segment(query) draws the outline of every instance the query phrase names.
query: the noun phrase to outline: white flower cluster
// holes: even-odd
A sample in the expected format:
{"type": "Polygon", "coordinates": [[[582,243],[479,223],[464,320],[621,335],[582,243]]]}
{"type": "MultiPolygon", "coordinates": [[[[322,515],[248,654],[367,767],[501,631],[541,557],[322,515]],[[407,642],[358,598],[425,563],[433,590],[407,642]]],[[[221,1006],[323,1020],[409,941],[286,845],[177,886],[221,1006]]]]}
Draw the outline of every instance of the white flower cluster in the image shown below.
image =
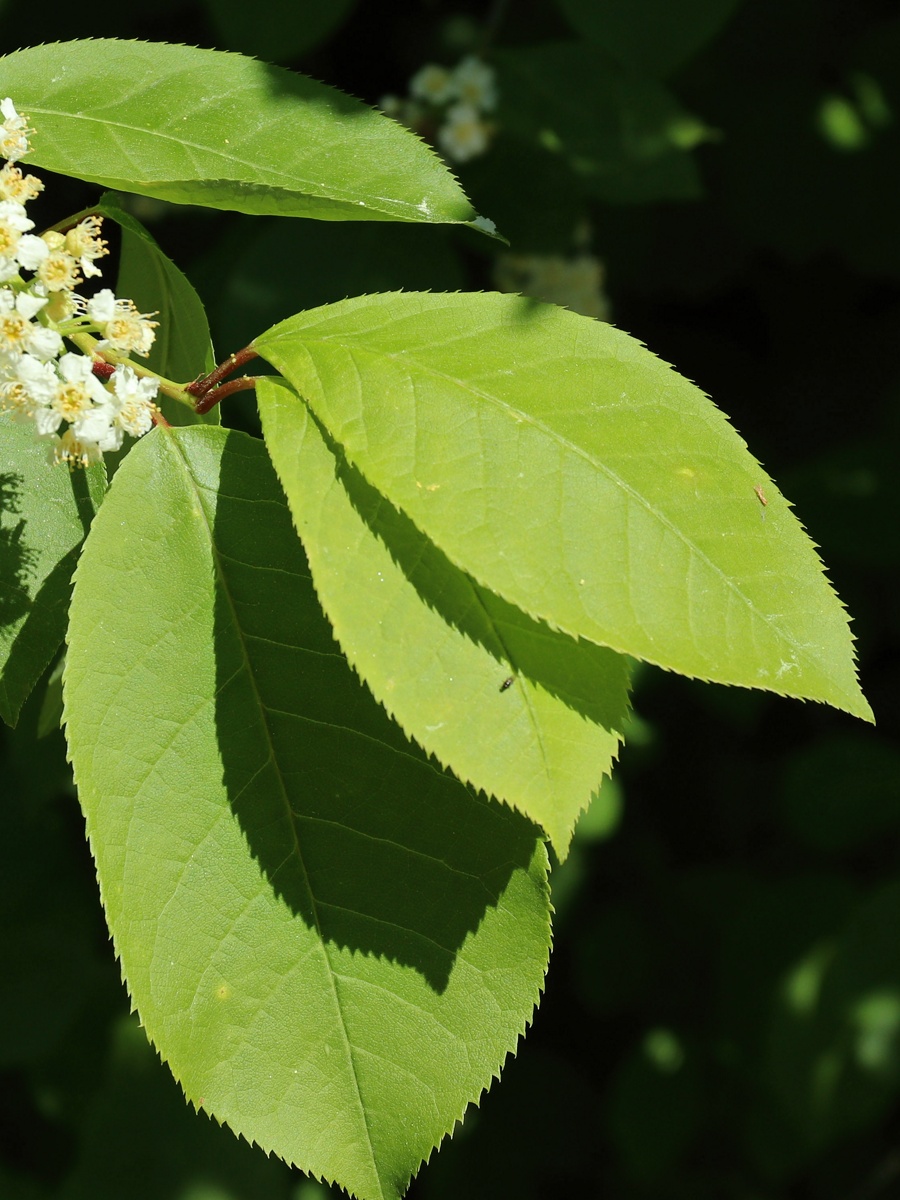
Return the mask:
{"type": "Polygon", "coordinates": [[[40,437],[48,441],[51,460],[81,466],[100,461],[104,452],[119,449],[125,433],[138,437],[152,428],[158,384],[156,379],[141,377],[129,365],[116,365],[65,350],[65,336],[99,333],[96,349],[112,351],[113,355],[147,354],[153,342],[155,322],[138,312],[132,301],[117,298],[106,288],[87,300],[74,291],[83,279],[102,274],[94,261],[107,253],[99,216],[88,216],[64,233],[51,230],[39,236],[31,233],[35,223],[26,215],[26,204],[40,193],[44,184],[13,165],[29,150],[27,124],[8,97],[0,102],[0,154],[7,160],[0,170],[0,407],[17,421],[32,424],[40,437]]]}
{"type": "Polygon", "coordinates": [[[425,136],[433,133],[438,146],[448,159],[455,162],[463,162],[480,155],[488,148],[493,131],[492,124],[484,118],[495,110],[498,101],[494,70],[476,56],[464,57],[453,70],[433,64],[424,65],[410,80],[409,88],[410,98],[404,101],[395,96],[386,96],[379,102],[382,110],[425,136]]]}
{"type": "Polygon", "coordinates": [[[571,258],[555,255],[505,254],[498,256],[494,270],[494,282],[500,291],[515,292],[568,308],[575,312],[601,320],[608,320],[610,316],[610,303],[604,288],[604,267],[600,260],[588,253],[580,252],[571,258]]]}

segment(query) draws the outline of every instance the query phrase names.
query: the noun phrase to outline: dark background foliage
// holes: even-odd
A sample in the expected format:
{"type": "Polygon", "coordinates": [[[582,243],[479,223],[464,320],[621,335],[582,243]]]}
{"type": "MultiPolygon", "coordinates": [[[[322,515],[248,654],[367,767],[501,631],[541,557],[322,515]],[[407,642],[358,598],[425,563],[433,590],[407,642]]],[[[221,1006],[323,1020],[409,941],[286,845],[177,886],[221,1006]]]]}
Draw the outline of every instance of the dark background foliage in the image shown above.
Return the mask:
{"type": "MultiPolygon", "coordinates": [[[[581,824],[570,859],[553,873],[557,941],[544,1002],[516,1061],[412,1187],[417,1200],[451,1197],[865,1200],[900,1195],[900,756],[898,744],[898,429],[900,425],[900,10],[891,0],[534,0],[489,4],[467,0],[260,0],[161,0],[149,5],[46,6],[9,0],[0,5],[0,50],[82,36],[142,37],[244,51],[283,62],[374,103],[386,92],[403,93],[417,68],[477,50],[497,66],[502,99],[489,153],[458,168],[464,187],[523,254],[594,254],[603,262],[613,319],[713,395],[796,506],[854,618],[863,684],[879,720],[876,730],[825,708],[638,671],[634,721],[618,772],[581,824]]],[[[38,740],[46,687],[39,688],[15,731],[0,730],[2,929],[7,970],[0,994],[0,1196],[13,1200],[314,1200],[328,1192],[190,1112],[128,1012],[58,731],[38,740]]],[[[290,312],[351,294],[395,288],[491,288],[500,249],[464,230],[261,220],[149,206],[136,209],[207,301],[220,358],[290,312]]],[[[72,212],[91,200],[78,183],[57,180],[53,195],[72,212]]],[[[225,419],[252,429],[252,404],[239,397],[225,419]]]]}

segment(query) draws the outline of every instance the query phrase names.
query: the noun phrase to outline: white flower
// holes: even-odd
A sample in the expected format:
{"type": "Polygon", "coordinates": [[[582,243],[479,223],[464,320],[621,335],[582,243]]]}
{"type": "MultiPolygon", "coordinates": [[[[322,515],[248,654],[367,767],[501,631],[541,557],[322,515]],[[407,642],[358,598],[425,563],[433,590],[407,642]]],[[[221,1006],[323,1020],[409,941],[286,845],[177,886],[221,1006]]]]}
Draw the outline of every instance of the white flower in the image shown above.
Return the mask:
{"type": "Polygon", "coordinates": [[[29,151],[27,136],[28,131],[26,119],[18,114],[11,99],[8,97],[0,101],[0,114],[4,119],[0,129],[0,156],[14,163],[29,151]]]}
{"type": "Polygon", "coordinates": [[[117,403],[117,411],[115,417],[115,425],[136,438],[151,430],[154,415],[157,410],[154,401],[158,391],[158,381],[147,377],[139,377],[129,366],[120,366],[115,372],[111,380],[117,403]]]}
{"type": "Polygon", "coordinates": [[[494,70],[481,60],[474,56],[467,56],[458,65],[452,73],[452,85],[453,95],[461,101],[483,112],[491,112],[496,108],[497,96],[494,70]]]}
{"type": "Polygon", "coordinates": [[[18,291],[15,297],[15,306],[17,311],[23,316],[29,320],[33,319],[41,309],[47,305],[47,297],[36,295],[29,291],[18,291]]]}
{"type": "Polygon", "coordinates": [[[91,359],[81,354],[67,353],[61,356],[57,364],[59,376],[56,393],[51,403],[51,409],[61,420],[65,419],[71,424],[85,418],[95,405],[104,408],[110,408],[110,395],[93,373],[91,359]]]}
{"type": "Polygon", "coordinates": [[[99,216],[92,215],[85,218],[65,234],[65,250],[78,260],[85,278],[101,275],[101,270],[95,266],[93,260],[108,254],[107,243],[100,235],[102,220],[99,216]]]}
{"type": "Polygon", "coordinates": [[[26,387],[37,404],[46,405],[51,403],[57,387],[58,379],[54,365],[49,362],[43,362],[26,352],[17,361],[14,372],[15,376],[26,387]]]}
{"type": "Polygon", "coordinates": [[[489,139],[487,126],[481,121],[478,111],[471,105],[463,103],[454,104],[446,113],[446,122],[439,130],[437,136],[438,144],[447,158],[457,162],[464,162],[483,153],[487,148],[489,139]]]}
{"type": "Polygon", "coordinates": [[[27,217],[24,205],[14,200],[5,199],[0,202],[0,218],[19,234],[34,228],[34,222],[27,217]]]}
{"type": "Polygon", "coordinates": [[[80,442],[73,429],[69,427],[61,437],[53,436],[48,457],[52,463],[64,463],[71,467],[75,466],[86,467],[92,464],[102,461],[103,453],[99,445],[95,442],[80,442]]]}
{"type": "Polygon", "coordinates": [[[81,384],[91,393],[94,399],[101,403],[105,402],[107,394],[103,386],[93,373],[93,363],[91,359],[81,353],[67,352],[60,357],[57,365],[60,376],[66,383],[81,384]]]}
{"type": "Polygon", "coordinates": [[[4,280],[18,273],[17,256],[23,234],[34,226],[34,222],[27,217],[24,206],[12,200],[2,200],[0,204],[0,260],[4,280]]]}
{"type": "Polygon", "coordinates": [[[34,322],[33,318],[46,301],[27,292],[14,293],[12,289],[3,287],[0,291],[0,358],[13,362],[20,353],[29,352],[44,361],[56,356],[62,350],[62,339],[57,332],[34,322]]]}
{"type": "Polygon", "coordinates": [[[409,90],[412,96],[435,105],[443,104],[455,97],[454,81],[450,71],[443,67],[433,64],[426,64],[410,79],[409,90]]]}
{"type": "Polygon", "coordinates": [[[123,430],[114,424],[115,414],[115,407],[111,404],[96,406],[77,419],[72,426],[75,436],[79,443],[95,445],[101,452],[114,451],[121,447],[123,439],[123,430]]]}
{"type": "Polygon", "coordinates": [[[49,257],[50,251],[45,240],[38,236],[30,234],[24,234],[19,240],[15,255],[16,260],[20,266],[29,271],[37,271],[45,259],[49,257]]]}
{"type": "Polygon", "coordinates": [[[64,249],[57,249],[49,248],[49,252],[42,260],[37,268],[37,276],[50,292],[65,290],[70,291],[74,289],[81,280],[78,261],[64,249]]]}
{"type": "Polygon", "coordinates": [[[388,116],[396,118],[399,118],[402,108],[403,101],[397,96],[393,94],[387,94],[378,99],[378,108],[388,116]]]}
{"type": "Polygon", "coordinates": [[[150,320],[150,314],[141,314],[130,299],[117,299],[109,289],[102,289],[87,304],[87,315],[98,326],[104,338],[97,344],[99,348],[110,347],[119,353],[128,354],[134,352],[144,357],[148,354],[155,338],[156,322],[150,320]]]}
{"type": "Polygon", "coordinates": [[[553,255],[527,255],[507,254],[497,257],[493,280],[501,291],[522,293],[547,302],[567,307],[586,316],[607,320],[610,314],[609,300],[604,290],[604,265],[594,256],[583,253],[571,259],[553,255]]]}
{"type": "Polygon", "coordinates": [[[22,171],[8,161],[0,170],[0,195],[3,199],[15,201],[22,205],[35,198],[43,189],[44,185],[42,181],[33,175],[23,175],[22,171]]]}
{"type": "Polygon", "coordinates": [[[27,349],[34,357],[43,362],[49,362],[57,357],[62,352],[64,344],[61,335],[54,329],[37,324],[32,324],[30,335],[28,339],[27,349]]]}
{"type": "Polygon", "coordinates": [[[4,377],[0,383],[0,408],[11,413],[18,422],[32,421],[38,408],[49,405],[55,395],[58,379],[53,365],[41,362],[27,353],[22,353],[7,370],[3,372],[4,377]]]}
{"type": "Polygon", "coordinates": [[[102,325],[111,320],[116,314],[116,299],[113,291],[109,289],[102,289],[87,301],[86,311],[90,319],[98,325],[102,325]]]}

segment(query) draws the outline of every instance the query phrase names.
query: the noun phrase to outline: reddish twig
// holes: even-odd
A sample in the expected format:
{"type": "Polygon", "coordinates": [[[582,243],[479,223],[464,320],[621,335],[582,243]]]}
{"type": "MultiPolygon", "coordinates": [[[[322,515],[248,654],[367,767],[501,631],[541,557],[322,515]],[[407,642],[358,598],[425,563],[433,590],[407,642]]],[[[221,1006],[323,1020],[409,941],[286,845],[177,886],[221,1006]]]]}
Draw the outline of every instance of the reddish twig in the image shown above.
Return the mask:
{"type": "Polygon", "coordinates": [[[248,346],[243,349],[231,355],[206,376],[188,385],[184,390],[189,394],[199,399],[205,398],[210,391],[217,388],[228,375],[258,356],[257,352],[252,347],[248,346]]]}
{"type": "Polygon", "coordinates": [[[207,413],[223,399],[232,394],[245,390],[251,390],[255,388],[258,377],[250,376],[242,376],[240,378],[210,389],[195,402],[194,411],[200,415],[207,413]]]}

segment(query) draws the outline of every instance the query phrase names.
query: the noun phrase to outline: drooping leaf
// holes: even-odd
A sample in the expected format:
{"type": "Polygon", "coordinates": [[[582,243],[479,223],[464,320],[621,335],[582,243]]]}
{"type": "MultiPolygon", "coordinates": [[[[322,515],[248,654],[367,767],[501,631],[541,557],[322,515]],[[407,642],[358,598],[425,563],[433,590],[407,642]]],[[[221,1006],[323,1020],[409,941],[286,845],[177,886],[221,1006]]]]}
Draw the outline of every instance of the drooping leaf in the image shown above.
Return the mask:
{"type": "Polygon", "coordinates": [[[236,54],[167,44],[99,39],[46,45],[16,52],[0,59],[0,87],[28,117],[34,130],[28,162],[117,190],[183,203],[257,214],[312,217],[325,220],[388,220],[474,224],[476,215],[458,184],[437,155],[409,130],[358,101],[307,77],[236,54]]]}
{"type": "Polygon", "coordinates": [[[44,738],[50,736],[62,727],[63,709],[62,679],[65,663],[65,657],[63,653],[54,665],[48,677],[37,721],[36,733],[38,738],[44,738]]]}
{"type": "Polygon", "coordinates": [[[256,348],[297,388],[352,465],[472,578],[529,614],[562,630],[687,675],[826,702],[865,718],[872,715],[857,683],[847,616],[824,576],[814,547],[780,494],[727,421],[703,393],[628,335],[604,323],[516,296],[395,294],[354,299],[291,317],[256,340],[256,348]]]}
{"type": "Polygon", "coordinates": [[[559,5],[577,32],[590,39],[627,66],[660,77],[667,76],[685,63],[726,24],[742,0],[681,0],[677,5],[668,0],[558,0],[559,5]]]}
{"type": "Polygon", "coordinates": [[[363,1197],[397,1197],[420,1164],[497,1072],[530,1018],[546,965],[549,931],[545,852],[533,825],[504,807],[477,798],[413,747],[352,675],[319,608],[283,496],[261,442],[211,427],[154,432],[138,443],[119,470],[79,566],[70,624],[65,696],[68,741],[111,930],[134,1002],[149,1035],[193,1102],[262,1147],[363,1197]]]}
{"type": "Polygon", "coordinates": [[[572,41],[506,49],[495,55],[500,81],[500,115],[505,128],[561,156],[587,193],[612,202],[627,203],[696,198],[702,190],[690,149],[711,135],[701,122],[686,112],[663,84],[620,66],[596,46],[572,41]]]}
{"type": "Polygon", "coordinates": [[[406,733],[466,781],[519,809],[546,830],[560,857],[564,857],[574,824],[611,766],[627,711],[627,667],[624,659],[610,650],[578,642],[537,622],[466,576],[341,458],[295,393],[283,383],[264,379],[257,388],[265,439],[308,554],[316,591],[346,655],[376,696],[406,733]]]}
{"type": "Polygon", "coordinates": [[[48,463],[46,445],[39,442],[32,428],[14,423],[8,415],[0,415],[0,718],[15,726],[22,705],[64,639],[72,575],[80,547],[105,488],[105,474],[100,466],[72,473],[48,463]]]}
{"type": "MultiPolygon", "coordinates": [[[[146,359],[139,360],[165,378],[183,384],[211,371],[215,365],[208,323],[202,302],[187,277],[162,251],[147,230],[118,203],[114,192],[102,196],[97,208],[102,215],[116,222],[121,228],[121,245],[115,295],[132,299],[140,311],[154,314],[157,324],[155,340],[146,359]]],[[[169,424],[182,425],[201,423],[220,424],[219,407],[199,416],[190,408],[160,394],[158,402],[169,424]]]]}

